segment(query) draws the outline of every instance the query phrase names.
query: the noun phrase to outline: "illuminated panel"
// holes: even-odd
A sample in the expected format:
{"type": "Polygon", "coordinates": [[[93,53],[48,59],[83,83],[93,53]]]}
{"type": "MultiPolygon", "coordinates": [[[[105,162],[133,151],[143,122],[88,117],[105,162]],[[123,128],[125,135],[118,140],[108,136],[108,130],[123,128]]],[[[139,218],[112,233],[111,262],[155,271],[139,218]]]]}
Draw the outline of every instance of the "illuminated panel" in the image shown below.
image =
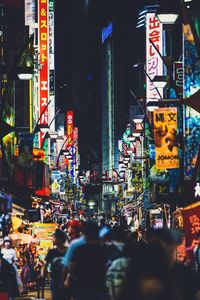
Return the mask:
{"type": "Polygon", "coordinates": [[[34,33],[35,27],[35,0],[25,0],[25,25],[28,26],[29,26],[29,33],[30,35],[34,33]]]}
{"type": "Polygon", "coordinates": [[[55,43],[54,24],[54,0],[49,0],[49,98],[51,102],[50,101],[49,110],[49,123],[51,123],[50,128],[50,130],[55,131],[55,117],[54,119],[55,113],[55,43]]]}
{"type": "Polygon", "coordinates": [[[68,140],[67,145],[69,147],[73,146],[73,137],[74,121],[74,115],[73,111],[67,111],[66,121],[67,129],[66,127],[67,136],[68,140]]]}
{"type": "MultiPolygon", "coordinates": [[[[157,75],[163,75],[163,63],[161,58],[156,50],[153,46],[149,39],[153,42],[156,48],[157,48],[161,55],[163,54],[163,46],[162,29],[162,25],[157,18],[154,13],[148,13],[146,16],[146,71],[150,78],[152,79],[157,75]]],[[[160,99],[158,92],[149,78],[146,78],[146,95],[147,103],[151,101],[154,101],[154,99],[160,99]]],[[[163,97],[163,89],[159,87],[159,91],[162,97],[163,97]]]]}
{"type": "Polygon", "coordinates": [[[113,29],[113,23],[108,23],[110,24],[106,27],[102,29],[102,43],[104,43],[104,42],[108,37],[112,35],[113,29]]]}
{"type": "Polygon", "coordinates": [[[156,153],[156,169],[174,169],[179,168],[179,160],[177,142],[177,107],[166,107],[164,108],[159,108],[153,112],[154,128],[154,134],[156,153]]]}
{"type": "MultiPolygon", "coordinates": [[[[42,125],[48,125],[48,102],[49,98],[48,85],[49,76],[48,71],[48,48],[49,44],[48,31],[48,0],[39,0],[39,33],[40,65],[41,65],[39,85],[40,101],[40,112],[41,116],[40,123],[42,125]]],[[[40,133],[40,146],[42,145],[45,134],[46,133],[40,133]]]]}

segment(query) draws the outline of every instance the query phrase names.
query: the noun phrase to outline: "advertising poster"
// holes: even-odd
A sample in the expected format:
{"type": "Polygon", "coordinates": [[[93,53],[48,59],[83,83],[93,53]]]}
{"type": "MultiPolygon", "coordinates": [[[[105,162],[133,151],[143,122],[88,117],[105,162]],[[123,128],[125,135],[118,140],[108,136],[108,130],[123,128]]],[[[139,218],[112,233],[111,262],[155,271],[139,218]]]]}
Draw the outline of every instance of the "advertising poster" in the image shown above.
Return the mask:
{"type": "Polygon", "coordinates": [[[32,135],[29,133],[19,133],[19,159],[18,159],[20,167],[24,169],[28,169],[32,168],[33,164],[33,154],[32,156],[33,148],[33,135],[32,135]]]}
{"type": "Polygon", "coordinates": [[[60,183],[61,175],[60,171],[52,171],[51,174],[51,192],[52,194],[56,194],[60,193],[60,183]]]}
{"type": "Polygon", "coordinates": [[[179,168],[179,159],[177,141],[177,107],[169,107],[167,108],[160,108],[154,111],[153,115],[154,125],[154,134],[156,153],[156,169],[172,169],[179,168]]]}
{"type": "Polygon", "coordinates": [[[54,223],[43,223],[35,222],[34,224],[33,222],[32,233],[35,234],[36,234],[40,242],[38,246],[37,244],[37,251],[41,259],[43,259],[45,258],[47,253],[50,248],[53,248],[52,236],[56,229],[56,224],[54,223]]]}
{"type": "Polygon", "coordinates": [[[56,229],[56,224],[54,223],[45,223],[35,222],[34,224],[33,222],[32,233],[32,234],[36,234],[39,240],[40,239],[49,240],[49,239],[52,240],[52,236],[56,229]]]}
{"type": "Polygon", "coordinates": [[[38,244],[37,246],[37,251],[40,258],[40,259],[45,260],[45,258],[48,252],[48,250],[53,248],[53,241],[51,240],[47,240],[44,239],[40,240],[39,246],[38,244]]]}
{"type": "Polygon", "coordinates": [[[182,210],[183,222],[183,226],[186,238],[186,246],[192,248],[198,243],[197,234],[200,230],[200,202],[198,202],[194,204],[187,207],[182,210]]]}

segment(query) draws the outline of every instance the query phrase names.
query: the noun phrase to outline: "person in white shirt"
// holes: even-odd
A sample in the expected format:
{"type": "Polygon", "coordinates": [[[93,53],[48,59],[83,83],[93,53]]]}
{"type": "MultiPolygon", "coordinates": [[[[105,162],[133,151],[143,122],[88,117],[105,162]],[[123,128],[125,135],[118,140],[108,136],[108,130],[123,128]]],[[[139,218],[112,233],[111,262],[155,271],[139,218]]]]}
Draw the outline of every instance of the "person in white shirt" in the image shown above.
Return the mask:
{"type": "Polygon", "coordinates": [[[9,263],[13,265],[18,259],[16,253],[15,249],[12,248],[12,240],[7,236],[5,237],[4,238],[4,242],[3,244],[4,246],[1,251],[2,254],[4,259],[8,261],[9,263]]]}

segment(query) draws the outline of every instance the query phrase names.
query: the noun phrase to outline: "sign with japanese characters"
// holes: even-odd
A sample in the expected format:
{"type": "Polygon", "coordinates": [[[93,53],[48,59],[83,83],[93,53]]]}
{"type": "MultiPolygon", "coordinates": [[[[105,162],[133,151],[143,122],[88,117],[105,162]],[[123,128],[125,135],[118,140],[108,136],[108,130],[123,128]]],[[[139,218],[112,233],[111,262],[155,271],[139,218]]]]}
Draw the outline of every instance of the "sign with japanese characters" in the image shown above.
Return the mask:
{"type": "Polygon", "coordinates": [[[66,120],[66,129],[68,141],[67,143],[67,147],[69,147],[73,146],[73,138],[74,122],[74,115],[73,111],[67,111],[66,120]]]}
{"type": "Polygon", "coordinates": [[[177,141],[177,107],[167,107],[161,108],[155,110],[153,114],[154,128],[154,134],[156,154],[156,169],[170,169],[179,168],[179,159],[177,141]]]}
{"type": "Polygon", "coordinates": [[[149,77],[146,78],[146,95],[147,103],[150,101],[155,101],[155,99],[160,99],[161,94],[161,98],[163,95],[163,91],[160,87],[159,89],[160,95],[156,89],[152,82],[152,79],[157,75],[163,75],[163,62],[156,49],[160,52],[161,55],[163,55],[163,50],[162,25],[154,13],[148,13],[146,16],[146,71],[149,77]]]}
{"type": "Polygon", "coordinates": [[[200,230],[200,202],[198,202],[194,204],[187,207],[183,209],[182,213],[183,217],[183,224],[184,230],[186,237],[186,241],[187,247],[191,247],[192,248],[198,243],[197,234],[200,230]]]}
{"type": "MultiPolygon", "coordinates": [[[[48,125],[48,113],[49,91],[49,86],[48,81],[49,83],[48,62],[48,58],[49,54],[48,52],[49,44],[49,40],[48,36],[49,32],[49,28],[48,21],[49,23],[48,12],[48,0],[39,0],[39,43],[40,63],[41,67],[39,81],[40,104],[40,116],[41,114],[40,124],[44,125],[48,125]]],[[[45,133],[40,133],[40,146],[42,145],[45,133]]]]}

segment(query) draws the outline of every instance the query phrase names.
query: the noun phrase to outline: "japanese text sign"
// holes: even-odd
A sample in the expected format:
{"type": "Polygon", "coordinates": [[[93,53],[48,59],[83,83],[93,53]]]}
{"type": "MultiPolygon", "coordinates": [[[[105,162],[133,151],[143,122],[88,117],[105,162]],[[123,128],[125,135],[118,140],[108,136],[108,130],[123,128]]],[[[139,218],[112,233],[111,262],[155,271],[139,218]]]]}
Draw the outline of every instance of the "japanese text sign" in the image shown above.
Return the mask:
{"type": "MultiPolygon", "coordinates": [[[[41,114],[40,124],[44,125],[48,125],[48,103],[49,99],[47,98],[49,97],[48,86],[49,77],[48,70],[48,47],[49,43],[48,34],[48,1],[46,0],[39,0],[39,35],[40,63],[41,67],[40,74],[39,88],[40,94],[40,113],[41,114]]],[[[40,133],[40,145],[42,144],[44,137],[44,133],[40,133]]]]}
{"type": "MultiPolygon", "coordinates": [[[[163,75],[163,61],[156,50],[157,48],[161,55],[163,54],[163,46],[162,29],[162,25],[157,18],[154,13],[148,13],[146,16],[146,71],[150,78],[146,78],[146,93],[147,103],[154,100],[155,99],[160,99],[158,92],[155,87],[151,81],[156,75],[163,75]],[[151,39],[152,43],[150,41],[151,39]],[[152,44],[153,42],[154,46],[152,44]]],[[[159,91],[162,97],[163,94],[163,90],[159,88],[159,91]]]]}
{"type": "Polygon", "coordinates": [[[183,209],[182,213],[183,217],[183,224],[184,230],[186,237],[186,241],[187,247],[194,247],[197,241],[197,234],[200,230],[200,202],[198,202],[194,204],[183,209]]]}
{"type": "Polygon", "coordinates": [[[156,158],[156,169],[164,169],[179,168],[179,160],[177,142],[177,107],[169,107],[167,108],[160,108],[154,111],[153,115],[154,125],[154,136],[155,140],[156,158]]]}

